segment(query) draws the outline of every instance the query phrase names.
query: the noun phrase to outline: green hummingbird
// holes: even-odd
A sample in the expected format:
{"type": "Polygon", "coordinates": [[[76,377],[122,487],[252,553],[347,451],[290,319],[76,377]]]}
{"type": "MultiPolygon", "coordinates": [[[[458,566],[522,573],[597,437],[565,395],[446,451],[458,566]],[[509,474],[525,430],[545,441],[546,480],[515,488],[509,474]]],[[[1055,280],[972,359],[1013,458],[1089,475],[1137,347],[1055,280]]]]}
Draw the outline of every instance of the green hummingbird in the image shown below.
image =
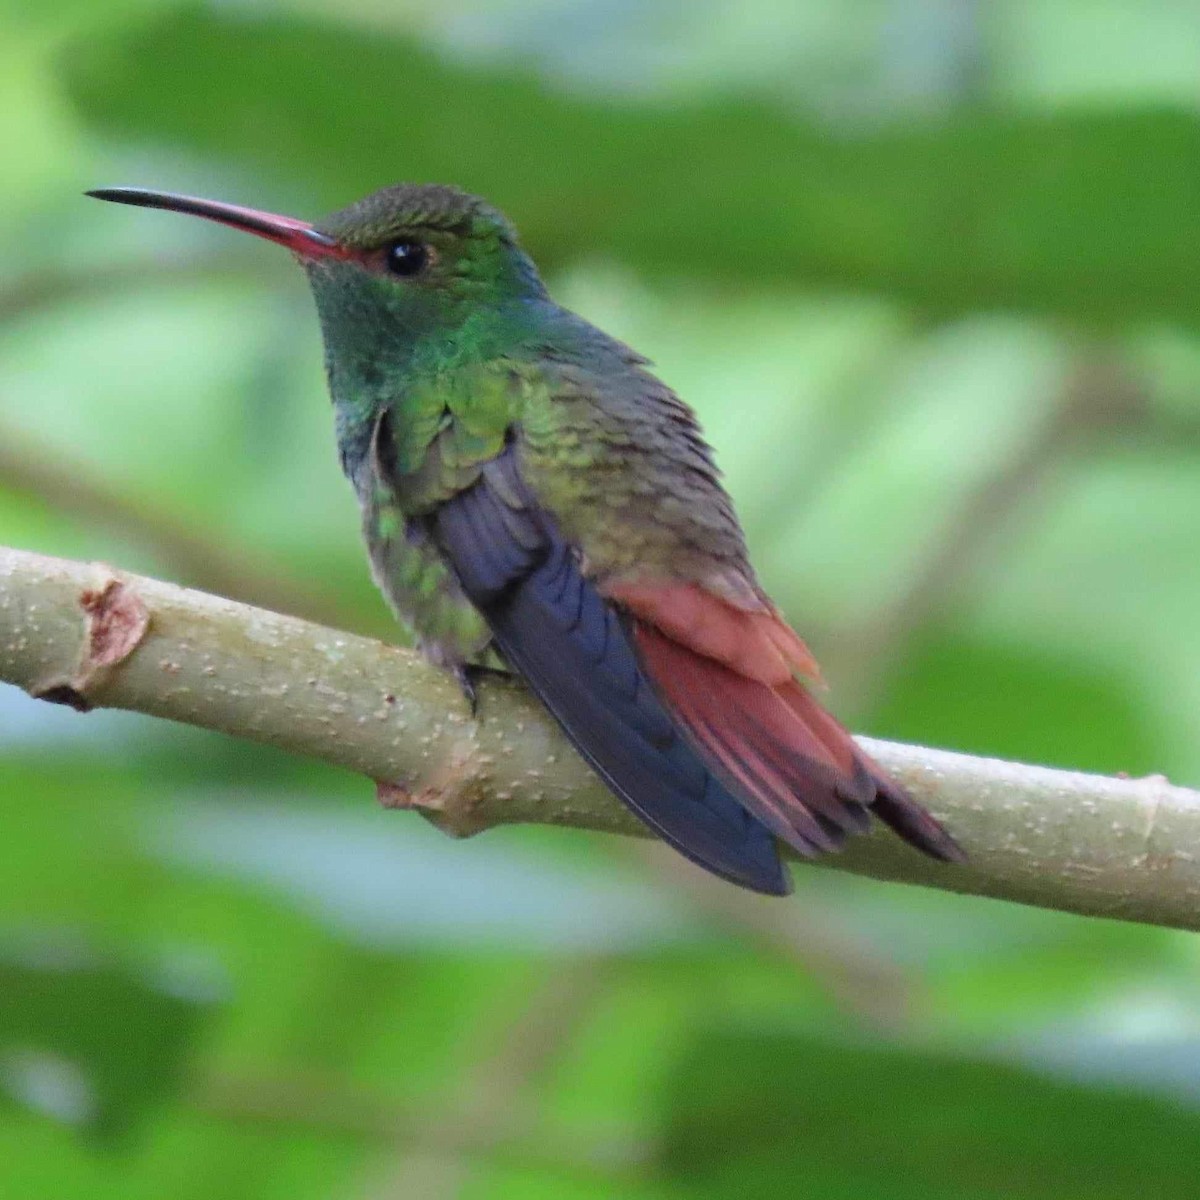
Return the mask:
{"type": "Polygon", "coordinates": [[[791,881],[779,858],[779,839],[807,858],[839,848],[850,833],[868,829],[872,811],[907,841],[935,858],[961,862],[963,853],[945,830],[853,742],[805,685],[820,678],[815,659],[763,590],[748,559],[743,532],[694,413],[633,350],[553,301],[507,219],[488,203],[451,186],[403,184],[382,189],[315,224],[214,201],[127,187],[92,191],[100,199],[194,214],[265,238],[291,249],[307,272],[319,312],[341,464],[358,496],[374,579],[430,659],[456,674],[469,697],[481,656],[493,649],[533,690],[586,760],[635,814],[687,857],[722,878],[764,894],[787,894],[791,881]]]}

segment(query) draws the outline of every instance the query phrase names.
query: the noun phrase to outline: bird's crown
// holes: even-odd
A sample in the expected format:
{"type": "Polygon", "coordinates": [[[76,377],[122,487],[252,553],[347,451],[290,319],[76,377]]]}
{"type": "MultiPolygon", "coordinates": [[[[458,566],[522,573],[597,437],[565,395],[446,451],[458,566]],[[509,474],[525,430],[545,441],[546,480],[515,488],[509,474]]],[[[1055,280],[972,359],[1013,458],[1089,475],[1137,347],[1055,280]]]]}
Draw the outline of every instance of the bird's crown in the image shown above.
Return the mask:
{"type": "Polygon", "coordinates": [[[425,230],[465,237],[493,237],[511,244],[516,242],[515,232],[503,214],[482,199],[453,186],[401,183],[380,189],[318,222],[316,228],[350,249],[365,250],[381,246],[406,232],[425,230]]]}

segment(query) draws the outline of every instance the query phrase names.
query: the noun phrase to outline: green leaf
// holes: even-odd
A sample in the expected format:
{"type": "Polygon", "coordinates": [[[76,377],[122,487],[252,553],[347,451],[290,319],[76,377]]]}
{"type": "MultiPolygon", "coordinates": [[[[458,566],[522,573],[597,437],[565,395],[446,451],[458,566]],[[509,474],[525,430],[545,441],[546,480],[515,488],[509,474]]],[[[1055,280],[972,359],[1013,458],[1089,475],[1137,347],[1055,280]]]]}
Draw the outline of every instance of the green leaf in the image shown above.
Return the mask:
{"type": "Polygon", "coordinates": [[[1027,1200],[1125,1200],[1138,1194],[1165,1200],[1195,1196],[1200,1179],[1195,1150],[1200,1132],[1200,1115],[1139,1094],[1090,1089],[1017,1067],[889,1047],[837,1046],[799,1036],[754,1032],[720,1032],[697,1038],[667,1086],[670,1116],[660,1162],[685,1195],[703,1197],[819,1196],[824,1200],[975,1200],[1014,1196],[1027,1200]]]}
{"type": "Polygon", "coordinates": [[[1170,756],[1170,740],[1154,727],[1151,708],[1137,693],[1134,681],[1116,668],[1070,653],[1051,654],[1039,648],[987,640],[961,630],[942,630],[919,639],[880,707],[872,715],[872,729],[878,736],[903,740],[924,739],[934,729],[941,745],[968,752],[1073,769],[1136,774],[1162,770],[1170,756]]]}
{"type": "Polygon", "coordinates": [[[455,64],[416,40],[274,15],[196,9],[77,43],[63,61],[63,82],[82,120],[113,136],[208,155],[264,176],[260,196],[232,197],[268,204],[281,196],[304,209],[337,207],[398,178],[449,181],[483,193],[510,211],[542,262],[605,254],[645,269],[755,281],[786,280],[885,291],[946,315],[993,306],[1066,314],[1102,321],[1161,316],[1192,324],[1200,310],[1200,259],[1194,253],[1195,196],[1200,192],[1200,120],[1186,111],[1132,110],[1025,113],[966,111],[942,121],[858,134],[831,131],[767,101],[734,97],[684,103],[567,93],[524,69],[455,64]]]}
{"type": "Polygon", "coordinates": [[[44,936],[0,949],[0,1091],[9,1102],[78,1126],[106,1142],[126,1137],[156,1108],[173,1098],[196,1036],[211,1007],[202,996],[181,991],[139,966],[102,956],[74,942],[44,936]]]}

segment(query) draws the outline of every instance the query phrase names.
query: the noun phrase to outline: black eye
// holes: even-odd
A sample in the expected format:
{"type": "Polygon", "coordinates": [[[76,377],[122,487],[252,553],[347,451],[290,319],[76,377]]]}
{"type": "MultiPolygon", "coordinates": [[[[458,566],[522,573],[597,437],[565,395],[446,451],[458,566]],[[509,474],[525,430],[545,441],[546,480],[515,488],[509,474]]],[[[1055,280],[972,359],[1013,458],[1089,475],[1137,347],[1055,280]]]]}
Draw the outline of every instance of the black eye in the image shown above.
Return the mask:
{"type": "Polygon", "coordinates": [[[389,271],[399,276],[410,277],[419,274],[428,264],[430,257],[429,248],[420,243],[409,241],[399,241],[390,247],[387,252],[386,260],[389,271]]]}

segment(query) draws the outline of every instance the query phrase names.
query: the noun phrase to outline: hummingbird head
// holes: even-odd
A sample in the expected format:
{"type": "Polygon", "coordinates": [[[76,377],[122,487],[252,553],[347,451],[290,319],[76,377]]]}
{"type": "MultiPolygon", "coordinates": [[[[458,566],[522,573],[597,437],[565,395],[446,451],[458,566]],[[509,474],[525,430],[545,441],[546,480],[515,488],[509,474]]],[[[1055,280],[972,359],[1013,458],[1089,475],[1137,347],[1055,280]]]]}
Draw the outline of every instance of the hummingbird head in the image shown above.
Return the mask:
{"type": "Polygon", "coordinates": [[[316,299],[325,339],[327,365],[335,400],[350,391],[371,392],[379,380],[386,389],[397,372],[435,370],[445,363],[496,352],[521,324],[520,315],[528,301],[545,299],[545,289],[531,260],[519,247],[513,227],[502,214],[482,200],[451,186],[400,184],[380,190],[316,223],[314,232],[331,239],[339,252],[301,255],[316,299]]]}
{"type": "Polygon", "coordinates": [[[547,296],[535,267],[518,245],[514,229],[502,214],[479,198],[449,186],[402,184],[381,189],[314,224],[229,204],[127,187],[88,192],[96,198],[193,214],[266,238],[292,250],[306,269],[321,320],[330,385],[336,403],[367,415],[381,403],[392,400],[408,376],[454,361],[497,351],[522,328],[521,309],[547,296]]]}

